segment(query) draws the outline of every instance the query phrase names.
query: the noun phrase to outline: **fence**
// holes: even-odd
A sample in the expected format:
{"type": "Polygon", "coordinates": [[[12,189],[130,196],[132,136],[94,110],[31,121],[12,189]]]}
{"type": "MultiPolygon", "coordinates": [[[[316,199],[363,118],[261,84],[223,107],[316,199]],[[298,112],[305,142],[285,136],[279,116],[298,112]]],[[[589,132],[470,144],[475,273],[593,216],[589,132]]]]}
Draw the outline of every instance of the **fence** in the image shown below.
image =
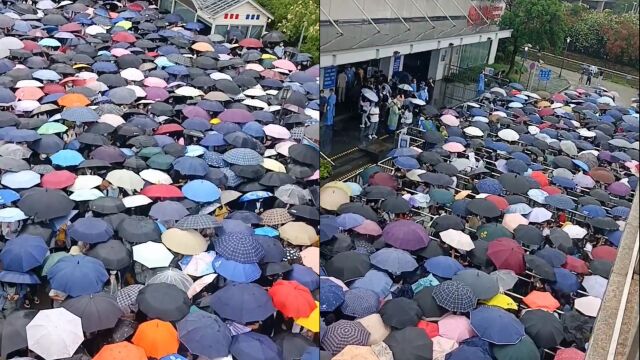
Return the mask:
{"type": "MultiPolygon", "coordinates": [[[[564,58],[564,65],[563,62],[563,57],[543,52],[541,52],[534,55],[546,63],[556,67],[562,67],[567,70],[579,73],[584,62],[577,61],[569,58],[564,58]]],[[[624,73],[610,69],[600,67],[598,68],[604,70],[604,79],[614,82],[627,85],[636,88],[639,86],[639,77],[631,74],[624,73]]]]}

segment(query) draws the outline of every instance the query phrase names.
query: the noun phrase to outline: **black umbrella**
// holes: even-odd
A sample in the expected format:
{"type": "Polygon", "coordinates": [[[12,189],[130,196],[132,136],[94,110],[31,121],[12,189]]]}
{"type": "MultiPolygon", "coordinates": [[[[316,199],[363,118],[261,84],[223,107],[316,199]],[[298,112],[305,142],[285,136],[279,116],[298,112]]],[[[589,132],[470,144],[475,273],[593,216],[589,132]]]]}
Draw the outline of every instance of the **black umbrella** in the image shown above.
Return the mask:
{"type": "Polygon", "coordinates": [[[433,297],[433,291],[435,287],[431,286],[432,287],[426,287],[417,292],[413,297],[413,301],[415,301],[421,310],[424,317],[427,318],[438,318],[442,316],[448,312],[444,307],[439,306],[433,297]]]}
{"type": "MultiPolygon", "coordinates": [[[[589,193],[590,196],[601,202],[607,202],[611,200],[610,194],[601,189],[591,189],[589,193]]],[[[602,204],[598,204],[596,205],[600,205],[602,204]]]]}
{"type": "Polygon", "coordinates": [[[595,320],[596,319],[585,316],[574,310],[570,310],[572,311],[566,312],[562,315],[561,320],[563,327],[565,339],[570,342],[574,342],[579,348],[584,348],[586,343],[590,340],[592,333],[595,320]]]}
{"type": "Polygon", "coordinates": [[[311,220],[320,221],[320,215],[318,210],[316,207],[305,205],[295,205],[288,210],[291,215],[311,220]]]}
{"type": "Polygon", "coordinates": [[[140,310],[150,318],[155,319],[159,319],[165,321],[178,321],[188,314],[190,309],[191,303],[186,293],[173,284],[161,283],[155,283],[147,285],[139,291],[137,298],[137,303],[140,310]]]}
{"type": "Polygon", "coordinates": [[[57,190],[34,188],[39,190],[30,192],[21,199],[16,205],[27,215],[32,217],[37,221],[44,221],[68,215],[73,208],[75,204],[63,191],[57,190]]]}
{"type": "Polygon", "coordinates": [[[426,247],[419,250],[413,252],[414,254],[422,257],[428,259],[433,257],[447,255],[447,252],[438,241],[430,241],[426,247]]]}
{"type": "Polygon", "coordinates": [[[495,277],[493,277],[482,271],[474,269],[466,269],[460,271],[454,275],[453,280],[458,281],[468,286],[473,292],[476,297],[481,300],[489,300],[500,292],[500,288],[495,277]]]}
{"type": "Polygon", "coordinates": [[[337,278],[343,281],[353,280],[364,276],[371,267],[369,256],[355,251],[348,251],[336,255],[327,262],[325,269],[329,275],[337,278]]]}
{"type": "Polygon", "coordinates": [[[114,214],[119,213],[127,209],[121,199],[113,197],[102,197],[89,202],[89,207],[92,211],[103,214],[114,214]]]}
{"type": "Polygon", "coordinates": [[[501,175],[498,179],[500,183],[506,191],[516,194],[524,194],[532,188],[530,184],[525,176],[511,173],[506,173],[501,175]]]}
{"type": "Polygon", "coordinates": [[[368,186],[364,187],[361,196],[369,200],[377,200],[389,198],[396,196],[396,191],[395,191],[389,187],[385,186],[375,185],[371,185],[373,186],[368,186]]]}
{"type": "Polygon", "coordinates": [[[244,178],[251,179],[257,179],[262,177],[266,173],[266,169],[261,165],[231,165],[230,169],[237,175],[244,178]]]}
{"type": "Polygon", "coordinates": [[[443,162],[442,156],[435,152],[429,151],[424,151],[418,155],[418,161],[423,164],[434,165],[435,165],[439,164],[443,162]]]}
{"type": "Polygon", "coordinates": [[[319,168],[319,155],[317,150],[312,147],[308,145],[300,144],[296,144],[289,147],[289,157],[301,163],[313,166],[315,168],[319,168]]]}
{"type": "Polygon", "coordinates": [[[369,206],[365,204],[361,203],[355,203],[346,203],[339,206],[337,210],[338,214],[354,213],[362,216],[366,219],[377,222],[379,218],[376,212],[369,206]]]}
{"type": "Polygon", "coordinates": [[[540,229],[532,225],[527,225],[521,224],[516,227],[513,232],[515,240],[521,243],[533,246],[537,246],[541,245],[544,241],[544,237],[540,229]]]}
{"type": "Polygon", "coordinates": [[[590,270],[593,274],[601,276],[607,279],[609,279],[610,274],[613,266],[613,263],[609,261],[603,260],[594,260],[589,263],[589,268],[590,270]]]}
{"type": "Polygon", "coordinates": [[[501,212],[495,204],[485,199],[471,199],[467,205],[467,209],[472,212],[478,215],[485,217],[495,217],[500,216],[501,212]]]}
{"type": "Polygon", "coordinates": [[[290,332],[281,332],[274,336],[273,340],[281,351],[282,359],[302,359],[303,355],[308,348],[317,346],[313,342],[304,336],[300,334],[294,334],[290,332]]]}
{"type": "Polygon", "coordinates": [[[259,183],[265,186],[275,187],[279,187],[288,184],[292,184],[296,182],[295,178],[285,173],[277,172],[268,172],[260,179],[259,183]]]}
{"type": "Polygon", "coordinates": [[[74,298],[68,298],[62,303],[62,307],[79,317],[82,321],[82,327],[85,332],[90,333],[101,330],[113,328],[123,313],[114,296],[104,293],[98,293],[96,294],[86,295],[74,298]]]}
{"type": "Polygon", "coordinates": [[[126,241],[132,243],[141,243],[151,241],[159,242],[161,233],[156,223],[152,220],[145,217],[130,217],[125,219],[118,225],[117,230],[119,236],[126,241]]]}
{"type": "Polygon", "coordinates": [[[420,328],[411,326],[400,330],[394,330],[384,339],[384,343],[388,345],[392,352],[394,360],[429,360],[433,359],[433,344],[430,338],[426,335],[424,330],[420,328]]]}
{"type": "Polygon", "coordinates": [[[390,300],[385,301],[379,312],[380,315],[384,323],[389,326],[396,329],[401,329],[412,326],[416,326],[422,315],[422,311],[416,302],[410,299],[402,297],[398,297],[390,300]]]}
{"type": "Polygon", "coordinates": [[[431,227],[437,232],[445,231],[451,229],[463,231],[465,230],[465,225],[464,221],[460,218],[454,215],[442,215],[437,218],[431,223],[431,227]]]}
{"type": "Polygon", "coordinates": [[[608,230],[608,231],[619,230],[619,226],[617,222],[611,218],[609,217],[599,217],[595,218],[591,218],[586,221],[593,227],[597,229],[608,230]]]}
{"type": "Polygon", "coordinates": [[[564,168],[569,170],[573,170],[575,169],[575,165],[572,160],[572,159],[566,156],[562,155],[561,156],[557,156],[553,158],[552,163],[553,167],[556,168],[564,168]]]}
{"type": "Polygon", "coordinates": [[[121,240],[110,240],[109,241],[102,243],[96,245],[88,251],[87,255],[102,261],[106,268],[112,270],[119,270],[129,266],[132,260],[130,251],[125,247],[121,240]]]}
{"type": "Polygon", "coordinates": [[[573,240],[571,238],[568,233],[558,228],[553,228],[550,232],[549,238],[556,249],[557,249],[567,254],[573,254],[574,248],[573,240]]]}
{"type": "Polygon", "coordinates": [[[26,327],[36,315],[38,311],[36,310],[16,310],[8,315],[4,320],[2,332],[1,354],[5,359],[8,354],[14,351],[28,347],[26,327]]]}
{"type": "Polygon", "coordinates": [[[440,186],[451,186],[453,183],[453,179],[449,176],[445,174],[439,173],[428,172],[419,175],[419,178],[423,181],[429,184],[440,186]]]}
{"type": "Polygon", "coordinates": [[[436,172],[450,176],[454,176],[458,174],[459,170],[453,165],[449,163],[445,163],[443,162],[435,165],[434,169],[436,172]]]}
{"type": "Polygon", "coordinates": [[[528,309],[520,318],[520,320],[524,326],[526,334],[534,341],[538,348],[547,349],[552,349],[559,345],[564,339],[564,330],[561,321],[551,312],[545,310],[535,309],[528,309]]]}
{"type": "Polygon", "coordinates": [[[281,42],[285,40],[286,40],[286,36],[281,32],[276,30],[273,30],[262,37],[263,42],[281,42]]]}
{"type": "Polygon", "coordinates": [[[509,205],[519,204],[523,203],[525,204],[528,202],[527,201],[523,196],[517,195],[508,195],[504,197],[506,198],[505,199],[509,205]]]}
{"type": "Polygon", "coordinates": [[[525,254],[525,261],[528,268],[536,275],[543,279],[552,281],[556,281],[556,277],[552,267],[543,259],[534,255],[525,254]]]}
{"type": "Polygon", "coordinates": [[[482,268],[491,268],[493,265],[492,261],[488,258],[487,254],[489,242],[479,239],[474,242],[474,249],[470,250],[467,254],[471,263],[482,268]]]}
{"type": "Polygon", "coordinates": [[[403,198],[399,196],[388,198],[382,202],[381,207],[384,211],[395,214],[403,213],[407,213],[411,211],[411,206],[409,202],[403,198]]]}

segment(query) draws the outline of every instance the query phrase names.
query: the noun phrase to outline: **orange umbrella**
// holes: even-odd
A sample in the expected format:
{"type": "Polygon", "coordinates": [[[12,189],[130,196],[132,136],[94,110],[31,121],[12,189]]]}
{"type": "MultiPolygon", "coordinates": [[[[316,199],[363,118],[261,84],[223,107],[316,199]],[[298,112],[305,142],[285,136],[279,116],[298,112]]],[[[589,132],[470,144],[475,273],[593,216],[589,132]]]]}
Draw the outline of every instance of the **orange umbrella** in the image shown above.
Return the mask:
{"type": "Polygon", "coordinates": [[[147,356],[145,352],[142,348],[132,344],[128,342],[118,342],[120,343],[111,344],[104,346],[92,360],[147,360],[147,356]]]}
{"type": "Polygon", "coordinates": [[[298,318],[306,318],[313,312],[316,307],[314,299],[310,291],[306,287],[295,281],[277,280],[268,292],[272,299],[274,307],[287,317],[298,318]]]}
{"type": "Polygon", "coordinates": [[[529,176],[535,180],[541,187],[547,186],[549,185],[549,181],[547,177],[543,172],[539,171],[532,171],[530,175],[529,176]]]}
{"type": "Polygon", "coordinates": [[[214,49],[211,44],[204,42],[197,42],[192,45],[191,48],[195,50],[205,52],[210,51],[214,51],[214,49]]]}
{"type": "Polygon", "coordinates": [[[33,87],[25,87],[27,88],[22,88],[18,89],[15,93],[16,98],[20,100],[37,100],[44,96],[45,95],[43,91],[39,88],[33,87]]]}
{"type": "Polygon", "coordinates": [[[533,291],[529,294],[523,298],[523,302],[531,309],[540,309],[552,312],[560,307],[560,304],[549,292],[533,291]]]}
{"type": "Polygon", "coordinates": [[[179,346],[179,342],[178,333],[171,323],[158,320],[152,320],[140,324],[132,340],[133,344],[143,348],[147,356],[148,357],[161,358],[164,356],[176,353],[179,346]]]}
{"type": "Polygon", "coordinates": [[[57,102],[60,106],[69,107],[81,107],[89,105],[91,102],[87,97],[82,94],[76,93],[69,93],[71,94],[66,94],[59,98],[57,102]]]}

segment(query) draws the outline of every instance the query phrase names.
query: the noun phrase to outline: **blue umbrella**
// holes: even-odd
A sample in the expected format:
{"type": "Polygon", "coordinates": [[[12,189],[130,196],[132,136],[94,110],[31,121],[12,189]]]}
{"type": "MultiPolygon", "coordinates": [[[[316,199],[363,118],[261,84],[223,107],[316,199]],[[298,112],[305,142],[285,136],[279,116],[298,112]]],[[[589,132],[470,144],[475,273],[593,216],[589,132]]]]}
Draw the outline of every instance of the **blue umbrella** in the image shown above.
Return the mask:
{"type": "Polygon", "coordinates": [[[253,137],[264,137],[265,135],[262,125],[254,121],[244,124],[241,131],[253,137]]]}
{"type": "MultiPolygon", "coordinates": [[[[627,219],[630,213],[631,209],[622,206],[618,206],[609,210],[609,213],[613,216],[619,217],[625,219],[627,219]]],[[[601,215],[604,216],[606,215],[601,215]]]]}
{"type": "Polygon", "coordinates": [[[50,157],[53,165],[58,165],[64,167],[72,166],[76,166],[86,159],[78,152],[74,150],[70,150],[64,149],[66,150],[61,150],[57,152],[50,157]]]}
{"type": "Polygon", "coordinates": [[[377,294],[377,293],[371,290],[363,288],[354,288],[356,289],[351,289],[345,292],[344,297],[344,301],[341,306],[341,310],[344,314],[358,318],[361,318],[378,312],[380,305],[380,299],[377,294]]]}
{"type": "Polygon", "coordinates": [[[320,306],[320,311],[323,312],[329,311],[329,312],[333,311],[339,307],[344,301],[345,297],[345,292],[343,288],[339,285],[333,281],[327,278],[321,277],[320,280],[320,300],[319,298],[320,306]]]}
{"type": "Polygon", "coordinates": [[[185,157],[176,158],[172,163],[173,168],[179,172],[183,175],[190,176],[205,176],[208,171],[208,167],[207,163],[203,159],[195,157],[185,157]]]}
{"type": "Polygon", "coordinates": [[[20,199],[20,195],[16,192],[12,190],[8,189],[0,189],[0,205],[7,205],[12,203],[20,199]]]}
{"type": "Polygon", "coordinates": [[[614,246],[618,247],[620,243],[623,233],[622,231],[618,230],[614,231],[613,231],[606,234],[607,240],[613,244],[614,246]]]}
{"type": "Polygon", "coordinates": [[[239,201],[242,202],[246,202],[256,200],[260,200],[266,198],[271,197],[274,195],[272,193],[265,191],[252,191],[247,193],[240,197],[239,201]]]}
{"type": "Polygon", "coordinates": [[[337,221],[336,217],[332,215],[321,215],[320,220],[319,233],[320,231],[320,241],[323,242],[330,240],[337,234],[338,234],[340,230],[340,226],[337,221]]]}
{"type": "Polygon", "coordinates": [[[589,218],[604,217],[608,216],[607,215],[606,211],[601,206],[595,205],[585,205],[581,207],[577,210],[589,218]]]}
{"type": "Polygon", "coordinates": [[[41,265],[45,258],[49,252],[49,248],[41,237],[26,234],[22,234],[14,239],[8,241],[0,253],[0,259],[3,264],[3,270],[19,272],[23,273],[41,265]]]}
{"type": "Polygon", "coordinates": [[[16,142],[31,142],[40,139],[41,137],[35,130],[21,129],[14,129],[2,135],[5,141],[16,142]]]}
{"type": "Polygon", "coordinates": [[[203,158],[207,164],[213,167],[218,168],[228,168],[229,164],[225,161],[222,154],[212,151],[205,151],[203,158]]]}
{"type": "Polygon", "coordinates": [[[541,250],[537,251],[534,255],[535,255],[543,259],[553,267],[557,268],[562,266],[566,261],[566,254],[561,251],[550,247],[546,247],[541,250]]]}
{"type": "Polygon", "coordinates": [[[588,172],[590,170],[588,165],[582,161],[576,159],[572,159],[572,162],[577,166],[584,171],[588,172]]]}
{"type": "Polygon", "coordinates": [[[358,214],[352,213],[348,213],[337,216],[336,221],[337,225],[342,229],[346,230],[351,229],[360,225],[364,223],[365,219],[364,217],[358,214]]]}
{"type": "Polygon", "coordinates": [[[93,244],[104,242],[112,238],[114,232],[111,226],[105,221],[99,218],[91,217],[85,217],[77,220],[71,225],[68,231],[71,238],[77,241],[81,241],[86,243],[93,244]]]}
{"type": "Polygon", "coordinates": [[[92,109],[87,107],[71,107],[66,109],[59,115],[62,119],[78,123],[95,122],[99,119],[99,115],[92,109]]]}
{"type": "Polygon", "coordinates": [[[265,255],[262,260],[263,263],[277,263],[282,261],[285,257],[285,251],[279,239],[272,237],[264,235],[257,235],[253,235],[258,241],[265,251],[265,255]]]}
{"type": "Polygon", "coordinates": [[[217,316],[204,311],[191,312],[176,324],[180,340],[191,353],[210,358],[217,358],[227,356],[231,345],[232,337],[230,330],[224,322],[217,316]]]}
{"type": "Polygon", "coordinates": [[[416,169],[420,168],[420,164],[418,162],[415,158],[403,156],[404,157],[398,157],[393,159],[394,164],[398,167],[402,169],[416,169]]]}
{"type": "Polygon", "coordinates": [[[484,193],[496,195],[500,195],[504,191],[503,187],[497,179],[491,178],[486,178],[478,181],[475,186],[479,192],[484,193]]]}
{"type": "Polygon", "coordinates": [[[393,283],[390,277],[384,272],[373,269],[371,269],[361,278],[355,281],[351,286],[352,289],[359,288],[365,288],[376,292],[381,299],[386,297],[390,292],[391,287],[393,283]]]}
{"type": "Polygon", "coordinates": [[[481,339],[497,345],[504,345],[515,344],[525,336],[524,325],[512,314],[500,308],[487,306],[483,306],[470,312],[470,320],[471,326],[481,339]]]}
{"type": "Polygon", "coordinates": [[[446,354],[445,360],[467,360],[471,359],[478,360],[492,360],[491,355],[481,348],[467,345],[461,345],[452,351],[446,354]]]}
{"type": "Polygon", "coordinates": [[[274,238],[279,236],[279,232],[277,230],[270,227],[265,226],[265,227],[256,228],[254,231],[255,235],[259,235],[266,236],[274,238]]]}
{"type": "Polygon", "coordinates": [[[29,145],[30,149],[42,154],[53,154],[63,149],[65,144],[62,139],[55,135],[50,134],[41,135],[40,139],[33,142],[29,145]]]}
{"type": "Polygon", "coordinates": [[[260,165],[263,160],[262,156],[254,150],[246,148],[234,148],[224,153],[223,157],[225,161],[232,164],[239,165],[260,165]]]}
{"type": "Polygon", "coordinates": [[[40,284],[40,280],[39,280],[38,276],[31,272],[25,273],[5,270],[0,272],[0,282],[20,284],[40,284]]]}
{"type": "Polygon", "coordinates": [[[206,180],[197,179],[187,182],[181,189],[186,198],[200,203],[205,203],[212,202],[219,199],[221,192],[219,188],[214,184],[206,180]]]}
{"type": "Polygon", "coordinates": [[[239,262],[244,264],[259,263],[265,254],[264,250],[258,241],[250,234],[239,232],[229,232],[215,239],[214,246],[216,253],[222,256],[226,259],[239,262]]]}
{"type": "Polygon", "coordinates": [[[414,149],[410,148],[396,148],[389,152],[388,157],[415,157],[420,153],[414,149]]]}
{"type": "Polygon", "coordinates": [[[556,277],[556,281],[550,283],[551,287],[560,293],[564,293],[568,294],[573,293],[579,290],[581,285],[580,282],[575,274],[568,270],[563,268],[554,268],[554,272],[556,277]]]}
{"type": "Polygon", "coordinates": [[[231,281],[241,283],[249,283],[254,281],[261,277],[261,269],[256,263],[249,264],[245,264],[223,258],[222,256],[217,256],[214,258],[213,265],[214,269],[218,274],[231,281]]]}
{"type": "Polygon", "coordinates": [[[254,332],[247,332],[233,337],[230,349],[231,353],[235,359],[268,360],[283,358],[281,349],[275,344],[271,338],[265,335],[254,332]]]}
{"type": "Polygon", "coordinates": [[[427,271],[443,278],[451,279],[457,272],[463,270],[464,268],[459,262],[452,258],[447,256],[437,256],[428,259],[425,261],[424,266],[427,271]]]}
{"type": "Polygon", "coordinates": [[[254,283],[230,283],[213,293],[209,298],[209,305],[221,318],[231,320],[242,324],[255,322],[264,320],[275,312],[271,299],[266,290],[254,283]]]}
{"type": "Polygon", "coordinates": [[[117,65],[111,62],[103,61],[99,61],[91,65],[92,69],[96,72],[109,73],[114,73],[118,72],[119,69],[118,69],[117,65]]]}
{"type": "Polygon", "coordinates": [[[75,297],[101,292],[104,284],[108,280],[108,275],[102,262],[94,258],[82,255],[66,256],[57,261],[49,270],[47,274],[49,280],[52,288],[66,293],[70,296],[75,297]]]}
{"type": "Polygon", "coordinates": [[[556,208],[567,210],[572,210],[575,208],[575,204],[568,196],[561,194],[556,195],[552,195],[546,196],[544,200],[547,204],[552,206],[556,208]]]}
{"type": "Polygon", "coordinates": [[[532,163],[531,159],[527,154],[520,152],[514,152],[511,154],[511,158],[512,157],[519,160],[524,162],[526,165],[530,165],[532,163]]]}
{"type": "Polygon", "coordinates": [[[390,248],[383,248],[370,256],[370,261],[372,265],[387,271],[395,275],[399,275],[403,272],[411,271],[418,267],[418,264],[409,252],[400,249],[390,248]]]}
{"type": "Polygon", "coordinates": [[[575,189],[577,185],[572,179],[560,176],[554,176],[551,180],[553,184],[560,186],[564,188],[575,189]]]}
{"type": "Polygon", "coordinates": [[[507,143],[501,142],[495,142],[489,139],[485,141],[486,148],[487,147],[496,151],[500,151],[508,153],[512,153],[512,148],[507,143]]]}
{"type": "Polygon", "coordinates": [[[316,290],[319,286],[319,279],[318,275],[311,268],[298,264],[293,264],[291,269],[286,275],[286,279],[296,281],[305,287],[312,291],[316,290]]]}
{"type": "Polygon", "coordinates": [[[224,135],[220,133],[214,132],[209,132],[199,143],[200,145],[208,147],[219,146],[223,146],[227,144],[227,143],[224,139],[224,135]]]}
{"type": "Polygon", "coordinates": [[[522,215],[531,213],[532,209],[530,206],[524,203],[517,203],[519,204],[515,204],[509,205],[505,211],[506,214],[515,213],[524,214],[522,215]]]}
{"type": "Polygon", "coordinates": [[[469,216],[470,212],[467,208],[467,206],[471,200],[469,199],[461,199],[453,202],[450,207],[453,214],[463,218],[469,216]]]}

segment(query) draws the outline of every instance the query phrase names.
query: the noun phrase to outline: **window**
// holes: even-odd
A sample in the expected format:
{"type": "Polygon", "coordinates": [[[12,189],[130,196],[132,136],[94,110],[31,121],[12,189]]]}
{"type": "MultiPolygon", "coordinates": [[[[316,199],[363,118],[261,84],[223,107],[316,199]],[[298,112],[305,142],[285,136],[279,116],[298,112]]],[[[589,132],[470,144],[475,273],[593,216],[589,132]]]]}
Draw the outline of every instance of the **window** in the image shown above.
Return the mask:
{"type": "Polygon", "coordinates": [[[257,39],[260,39],[262,36],[264,27],[262,26],[253,25],[251,28],[249,37],[257,39]]]}
{"type": "Polygon", "coordinates": [[[258,20],[260,20],[260,16],[261,15],[257,14],[255,19],[258,20]]]}
{"type": "Polygon", "coordinates": [[[217,25],[216,27],[215,25],[214,33],[222,36],[226,38],[227,36],[228,29],[228,25],[217,25]]]}
{"type": "Polygon", "coordinates": [[[255,16],[257,15],[253,14],[250,16],[251,21],[252,20],[255,20],[255,16]]]}
{"type": "Polygon", "coordinates": [[[243,39],[247,37],[249,30],[249,26],[237,26],[233,25],[229,27],[229,32],[228,36],[235,36],[239,39],[243,39]]]}
{"type": "Polygon", "coordinates": [[[224,13],[226,14],[224,14],[224,19],[228,19],[229,18],[229,14],[224,13]]]}
{"type": "Polygon", "coordinates": [[[171,10],[172,4],[172,0],[161,0],[160,3],[160,9],[166,10],[170,12],[171,12],[172,8],[171,10]]]}
{"type": "Polygon", "coordinates": [[[245,20],[249,20],[251,16],[252,15],[246,14],[245,16],[245,20]]]}
{"type": "Polygon", "coordinates": [[[175,5],[173,12],[179,15],[183,18],[185,22],[191,22],[195,20],[196,14],[194,11],[186,6],[179,2],[176,2],[175,5]]]}

